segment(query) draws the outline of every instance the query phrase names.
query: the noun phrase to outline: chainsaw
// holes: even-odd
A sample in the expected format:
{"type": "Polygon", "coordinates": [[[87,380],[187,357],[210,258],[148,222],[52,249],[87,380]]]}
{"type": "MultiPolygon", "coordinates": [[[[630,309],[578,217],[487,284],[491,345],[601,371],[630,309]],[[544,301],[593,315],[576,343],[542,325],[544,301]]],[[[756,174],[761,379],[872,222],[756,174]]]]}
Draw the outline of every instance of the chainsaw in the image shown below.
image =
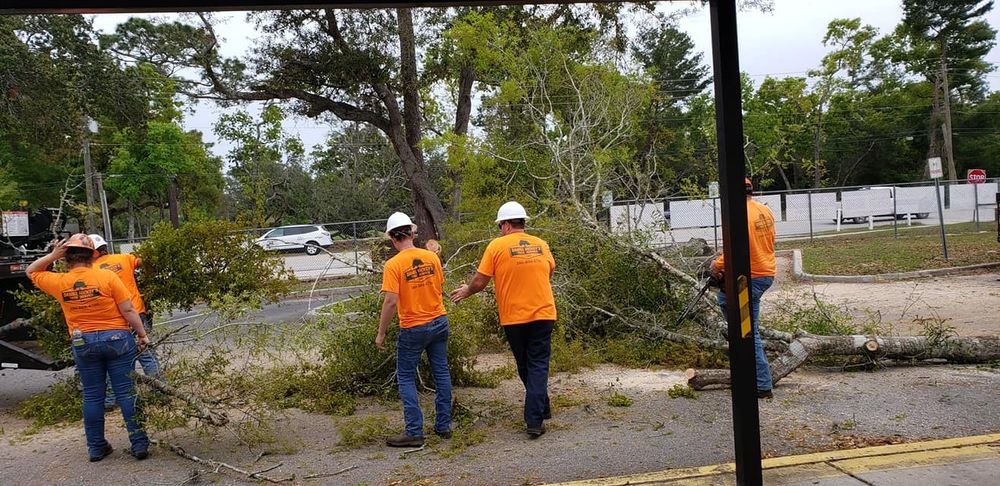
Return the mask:
{"type": "Polygon", "coordinates": [[[704,282],[699,291],[691,302],[686,307],[676,322],[675,327],[680,325],[688,315],[690,315],[707,292],[709,288],[717,288],[724,293],[724,273],[720,273],[718,276],[707,269],[703,272],[704,282]]]}

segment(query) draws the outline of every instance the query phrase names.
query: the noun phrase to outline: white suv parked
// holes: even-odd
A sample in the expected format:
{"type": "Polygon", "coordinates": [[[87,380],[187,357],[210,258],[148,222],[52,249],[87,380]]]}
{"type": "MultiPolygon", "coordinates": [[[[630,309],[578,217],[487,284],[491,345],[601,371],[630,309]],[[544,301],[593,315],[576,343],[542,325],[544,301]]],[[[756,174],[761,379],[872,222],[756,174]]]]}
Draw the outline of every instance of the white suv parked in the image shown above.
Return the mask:
{"type": "Polygon", "coordinates": [[[270,230],[255,240],[256,244],[267,250],[300,250],[304,248],[307,255],[317,255],[320,251],[320,247],[329,247],[333,242],[330,232],[321,225],[295,225],[275,228],[270,230]]]}

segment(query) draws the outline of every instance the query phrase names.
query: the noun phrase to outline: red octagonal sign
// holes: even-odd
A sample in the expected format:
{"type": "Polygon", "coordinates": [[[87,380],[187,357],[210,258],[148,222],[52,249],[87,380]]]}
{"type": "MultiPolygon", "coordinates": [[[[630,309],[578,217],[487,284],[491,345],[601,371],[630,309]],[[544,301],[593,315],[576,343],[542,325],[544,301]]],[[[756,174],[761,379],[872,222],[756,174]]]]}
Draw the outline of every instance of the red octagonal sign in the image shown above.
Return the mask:
{"type": "Polygon", "coordinates": [[[970,169],[967,173],[967,179],[968,183],[973,184],[980,184],[986,182],[986,174],[985,170],[981,169],[970,169]]]}

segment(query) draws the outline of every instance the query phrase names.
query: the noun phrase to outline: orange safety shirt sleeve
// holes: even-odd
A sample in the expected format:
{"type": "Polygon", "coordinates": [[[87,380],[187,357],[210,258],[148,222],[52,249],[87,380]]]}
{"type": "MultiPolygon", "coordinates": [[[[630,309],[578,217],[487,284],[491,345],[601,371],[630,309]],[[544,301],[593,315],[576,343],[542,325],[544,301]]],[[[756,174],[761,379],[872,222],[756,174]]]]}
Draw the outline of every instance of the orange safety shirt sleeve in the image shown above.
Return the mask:
{"type": "Polygon", "coordinates": [[[31,274],[31,280],[34,285],[45,293],[58,299],[61,289],[61,279],[58,273],[47,271],[42,271],[31,274]]]}

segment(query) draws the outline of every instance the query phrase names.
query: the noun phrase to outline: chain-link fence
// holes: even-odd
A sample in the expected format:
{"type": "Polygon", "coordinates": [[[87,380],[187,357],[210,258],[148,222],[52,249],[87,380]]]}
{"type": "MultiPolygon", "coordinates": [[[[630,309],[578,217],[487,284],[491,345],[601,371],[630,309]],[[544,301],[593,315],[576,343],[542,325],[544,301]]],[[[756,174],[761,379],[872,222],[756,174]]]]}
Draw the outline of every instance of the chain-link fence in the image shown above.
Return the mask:
{"type": "MultiPolygon", "coordinates": [[[[991,179],[979,184],[969,184],[964,181],[925,182],[889,185],[843,187],[788,191],[770,191],[753,194],[753,199],[771,208],[776,220],[776,232],[778,240],[810,239],[860,231],[882,232],[890,237],[899,237],[908,227],[938,225],[942,217],[945,224],[972,223],[961,227],[963,231],[990,229],[982,223],[996,222],[998,179],[991,179]],[[938,207],[938,196],[940,196],[940,217],[938,207]]],[[[639,231],[649,233],[656,244],[665,245],[687,242],[694,238],[704,239],[709,245],[721,246],[721,203],[718,197],[710,198],[677,198],[647,201],[617,201],[610,209],[610,227],[619,234],[639,231]]]]}

